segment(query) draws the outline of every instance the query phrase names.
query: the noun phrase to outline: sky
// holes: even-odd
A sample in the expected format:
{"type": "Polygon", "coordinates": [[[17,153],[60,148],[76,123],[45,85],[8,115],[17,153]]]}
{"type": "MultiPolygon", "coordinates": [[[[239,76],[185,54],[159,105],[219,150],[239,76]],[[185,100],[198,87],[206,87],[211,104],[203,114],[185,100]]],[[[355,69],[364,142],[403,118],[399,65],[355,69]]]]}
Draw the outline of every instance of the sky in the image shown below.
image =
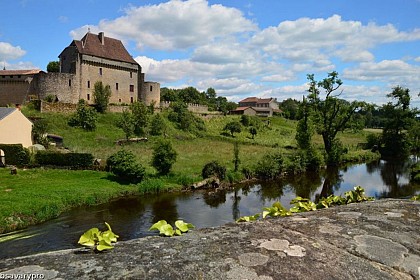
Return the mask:
{"type": "Polygon", "coordinates": [[[420,0],[266,0],[174,0],[170,1],[114,0],[0,0],[0,63],[2,69],[46,69],[48,62],[57,60],[60,53],[73,39],[80,40],[89,30],[93,33],[105,32],[105,36],[120,39],[133,57],[141,66],[146,75],[146,80],[159,82],[161,87],[180,88],[192,86],[203,92],[212,86],[217,94],[236,102],[246,97],[255,96],[263,98],[274,97],[281,101],[288,98],[301,100],[308,88],[307,74],[314,74],[316,80],[324,80],[329,72],[337,71],[344,84],[339,88],[340,97],[349,101],[358,100],[380,105],[392,100],[385,96],[397,85],[410,89],[413,106],[420,108],[420,0]]]}

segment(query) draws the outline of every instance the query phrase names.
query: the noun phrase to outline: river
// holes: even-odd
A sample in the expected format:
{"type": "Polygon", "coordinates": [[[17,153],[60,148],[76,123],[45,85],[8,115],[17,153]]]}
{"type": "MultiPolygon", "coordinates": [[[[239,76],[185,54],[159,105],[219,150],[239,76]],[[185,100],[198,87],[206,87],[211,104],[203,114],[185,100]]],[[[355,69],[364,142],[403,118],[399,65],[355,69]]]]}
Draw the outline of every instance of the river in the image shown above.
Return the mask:
{"type": "Polygon", "coordinates": [[[123,198],[92,207],[80,207],[67,212],[52,220],[20,231],[0,235],[0,258],[16,257],[41,252],[80,247],[76,244],[81,234],[92,226],[105,230],[105,221],[111,224],[114,232],[120,236],[120,240],[125,240],[158,234],[147,230],[154,222],[163,219],[173,224],[178,219],[194,224],[196,228],[213,227],[234,221],[241,216],[250,215],[261,212],[263,207],[270,206],[274,201],[279,201],[286,207],[290,207],[290,201],[297,196],[308,197],[315,202],[320,197],[332,194],[341,195],[359,185],[365,189],[367,195],[377,199],[386,198],[407,198],[420,193],[420,184],[409,183],[408,166],[419,158],[412,157],[409,161],[401,162],[380,160],[369,163],[352,165],[342,168],[330,168],[317,173],[300,174],[272,182],[266,182],[241,184],[230,190],[212,191],[201,190],[190,192],[167,193],[123,198]]]}

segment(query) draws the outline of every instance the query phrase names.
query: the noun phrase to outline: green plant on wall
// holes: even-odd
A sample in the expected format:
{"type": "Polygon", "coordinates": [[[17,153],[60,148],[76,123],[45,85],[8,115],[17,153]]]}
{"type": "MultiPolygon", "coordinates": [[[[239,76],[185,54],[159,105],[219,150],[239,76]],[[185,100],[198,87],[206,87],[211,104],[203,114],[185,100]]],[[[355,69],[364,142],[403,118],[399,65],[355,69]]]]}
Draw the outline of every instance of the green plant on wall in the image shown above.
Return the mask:
{"type": "Polygon", "coordinates": [[[106,221],[105,224],[109,230],[102,232],[98,230],[100,229],[96,228],[92,228],[85,232],[80,238],[78,242],[78,244],[88,247],[89,247],[95,250],[100,251],[112,249],[114,248],[113,243],[117,242],[117,238],[119,238],[119,236],[112,232],[112,230],[110,226],[106,221]]]}
{"type": "Polygon", "coordinates": [[[156,230],[158,230],[160,235],[171,237],[175,235],[182,235],[182,234],[187,232],[191,229],[195,227],[195,226],[190,223],[185,223],[185,222],[181,220],[177,220],[175,223],[175,229],[169,224],[165,220],[161,220],[153,224],[149,229],[149,231],[156,230]]]}

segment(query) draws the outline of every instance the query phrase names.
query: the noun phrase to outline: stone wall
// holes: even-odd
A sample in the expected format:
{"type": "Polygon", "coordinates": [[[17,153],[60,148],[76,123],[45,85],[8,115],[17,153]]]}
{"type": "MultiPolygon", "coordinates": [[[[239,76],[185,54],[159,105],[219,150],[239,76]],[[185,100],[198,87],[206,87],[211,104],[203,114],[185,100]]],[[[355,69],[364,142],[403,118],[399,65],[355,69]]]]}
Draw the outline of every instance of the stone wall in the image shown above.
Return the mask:
{"type": "Polygon", "coordinates": [[[156,82],[152,82],[148,81],[144,82],[142,88],[140,92],[140,97],[143,102],[148,106],[149,105],[153,102],[155,102],[155,106],[159,106],[160,98],[160,84],[156,82]]]}
{"type": "Polygon", "coordinates": [[[33,76],[23,75],[13,75],[12,77],[8,76],[0,76],[0,106],[6,106],[12,104],[23,104],[28,100],[30,95],[35,95],[36,82],[33,76]]]}
{"type": "Polygon", "coordinates": [[[37,75],[37,81],[38,83],[37,88],[38,98],[42,100],[46,98],[49,94],[50,95],[56,96],[59,102],[68,103],[72,103],[77,104],[79,99],[79,94],[78,79],[76,75],[68,73],[41,73],[37,75]]]}
{"type": "MultiPolygon", "coordinates": [[[[209,113],[207,105],[193,104],[189,103],[188,106],[188,110],[195,113],[199,113],[204,114],[209,113]]],[[[171,103],[170,101],[163,101],[161,102],[160,103],[160,108],[164,109],[169,107],[171,103]]]]}
{"type": "Polygon", "coordinates": [[[73,113],[76,111],[77,105],[77,104],[66,103],[56,102],[52,103],[43,101],[41,101],[40,111],[43,112],[54,112],[69,113],[73,113]]]}

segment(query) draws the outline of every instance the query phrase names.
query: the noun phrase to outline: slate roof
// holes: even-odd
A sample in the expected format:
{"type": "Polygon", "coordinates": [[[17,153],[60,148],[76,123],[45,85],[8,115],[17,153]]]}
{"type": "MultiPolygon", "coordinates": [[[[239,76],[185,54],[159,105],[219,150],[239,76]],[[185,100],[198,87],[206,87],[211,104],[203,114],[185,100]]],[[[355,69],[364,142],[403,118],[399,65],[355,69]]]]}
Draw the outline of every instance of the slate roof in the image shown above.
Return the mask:
{"type": "Polygon", "coordinates": [[[37,69],[29,69],[27,70],[0,70],[0,75],[34,75],[44,71],[37,69]]]}
{"type": "Polygon", "coordinates": [[[4,119],[6,117],[14,111],[18,109],[15,108],[12,108],[0,107],[0,120],[4,119]]]}
{"type": "Polygon", "coordinates": [[[73,40],[70,46],[76,46],[79,53],[108,59],[136,64],[138,64],[132,57],[125,48],[121,41],[113,38],[104,37],[104,44],[102,44],[100,39],[100,35],[88,32],[81,40],[73,40]]]}

